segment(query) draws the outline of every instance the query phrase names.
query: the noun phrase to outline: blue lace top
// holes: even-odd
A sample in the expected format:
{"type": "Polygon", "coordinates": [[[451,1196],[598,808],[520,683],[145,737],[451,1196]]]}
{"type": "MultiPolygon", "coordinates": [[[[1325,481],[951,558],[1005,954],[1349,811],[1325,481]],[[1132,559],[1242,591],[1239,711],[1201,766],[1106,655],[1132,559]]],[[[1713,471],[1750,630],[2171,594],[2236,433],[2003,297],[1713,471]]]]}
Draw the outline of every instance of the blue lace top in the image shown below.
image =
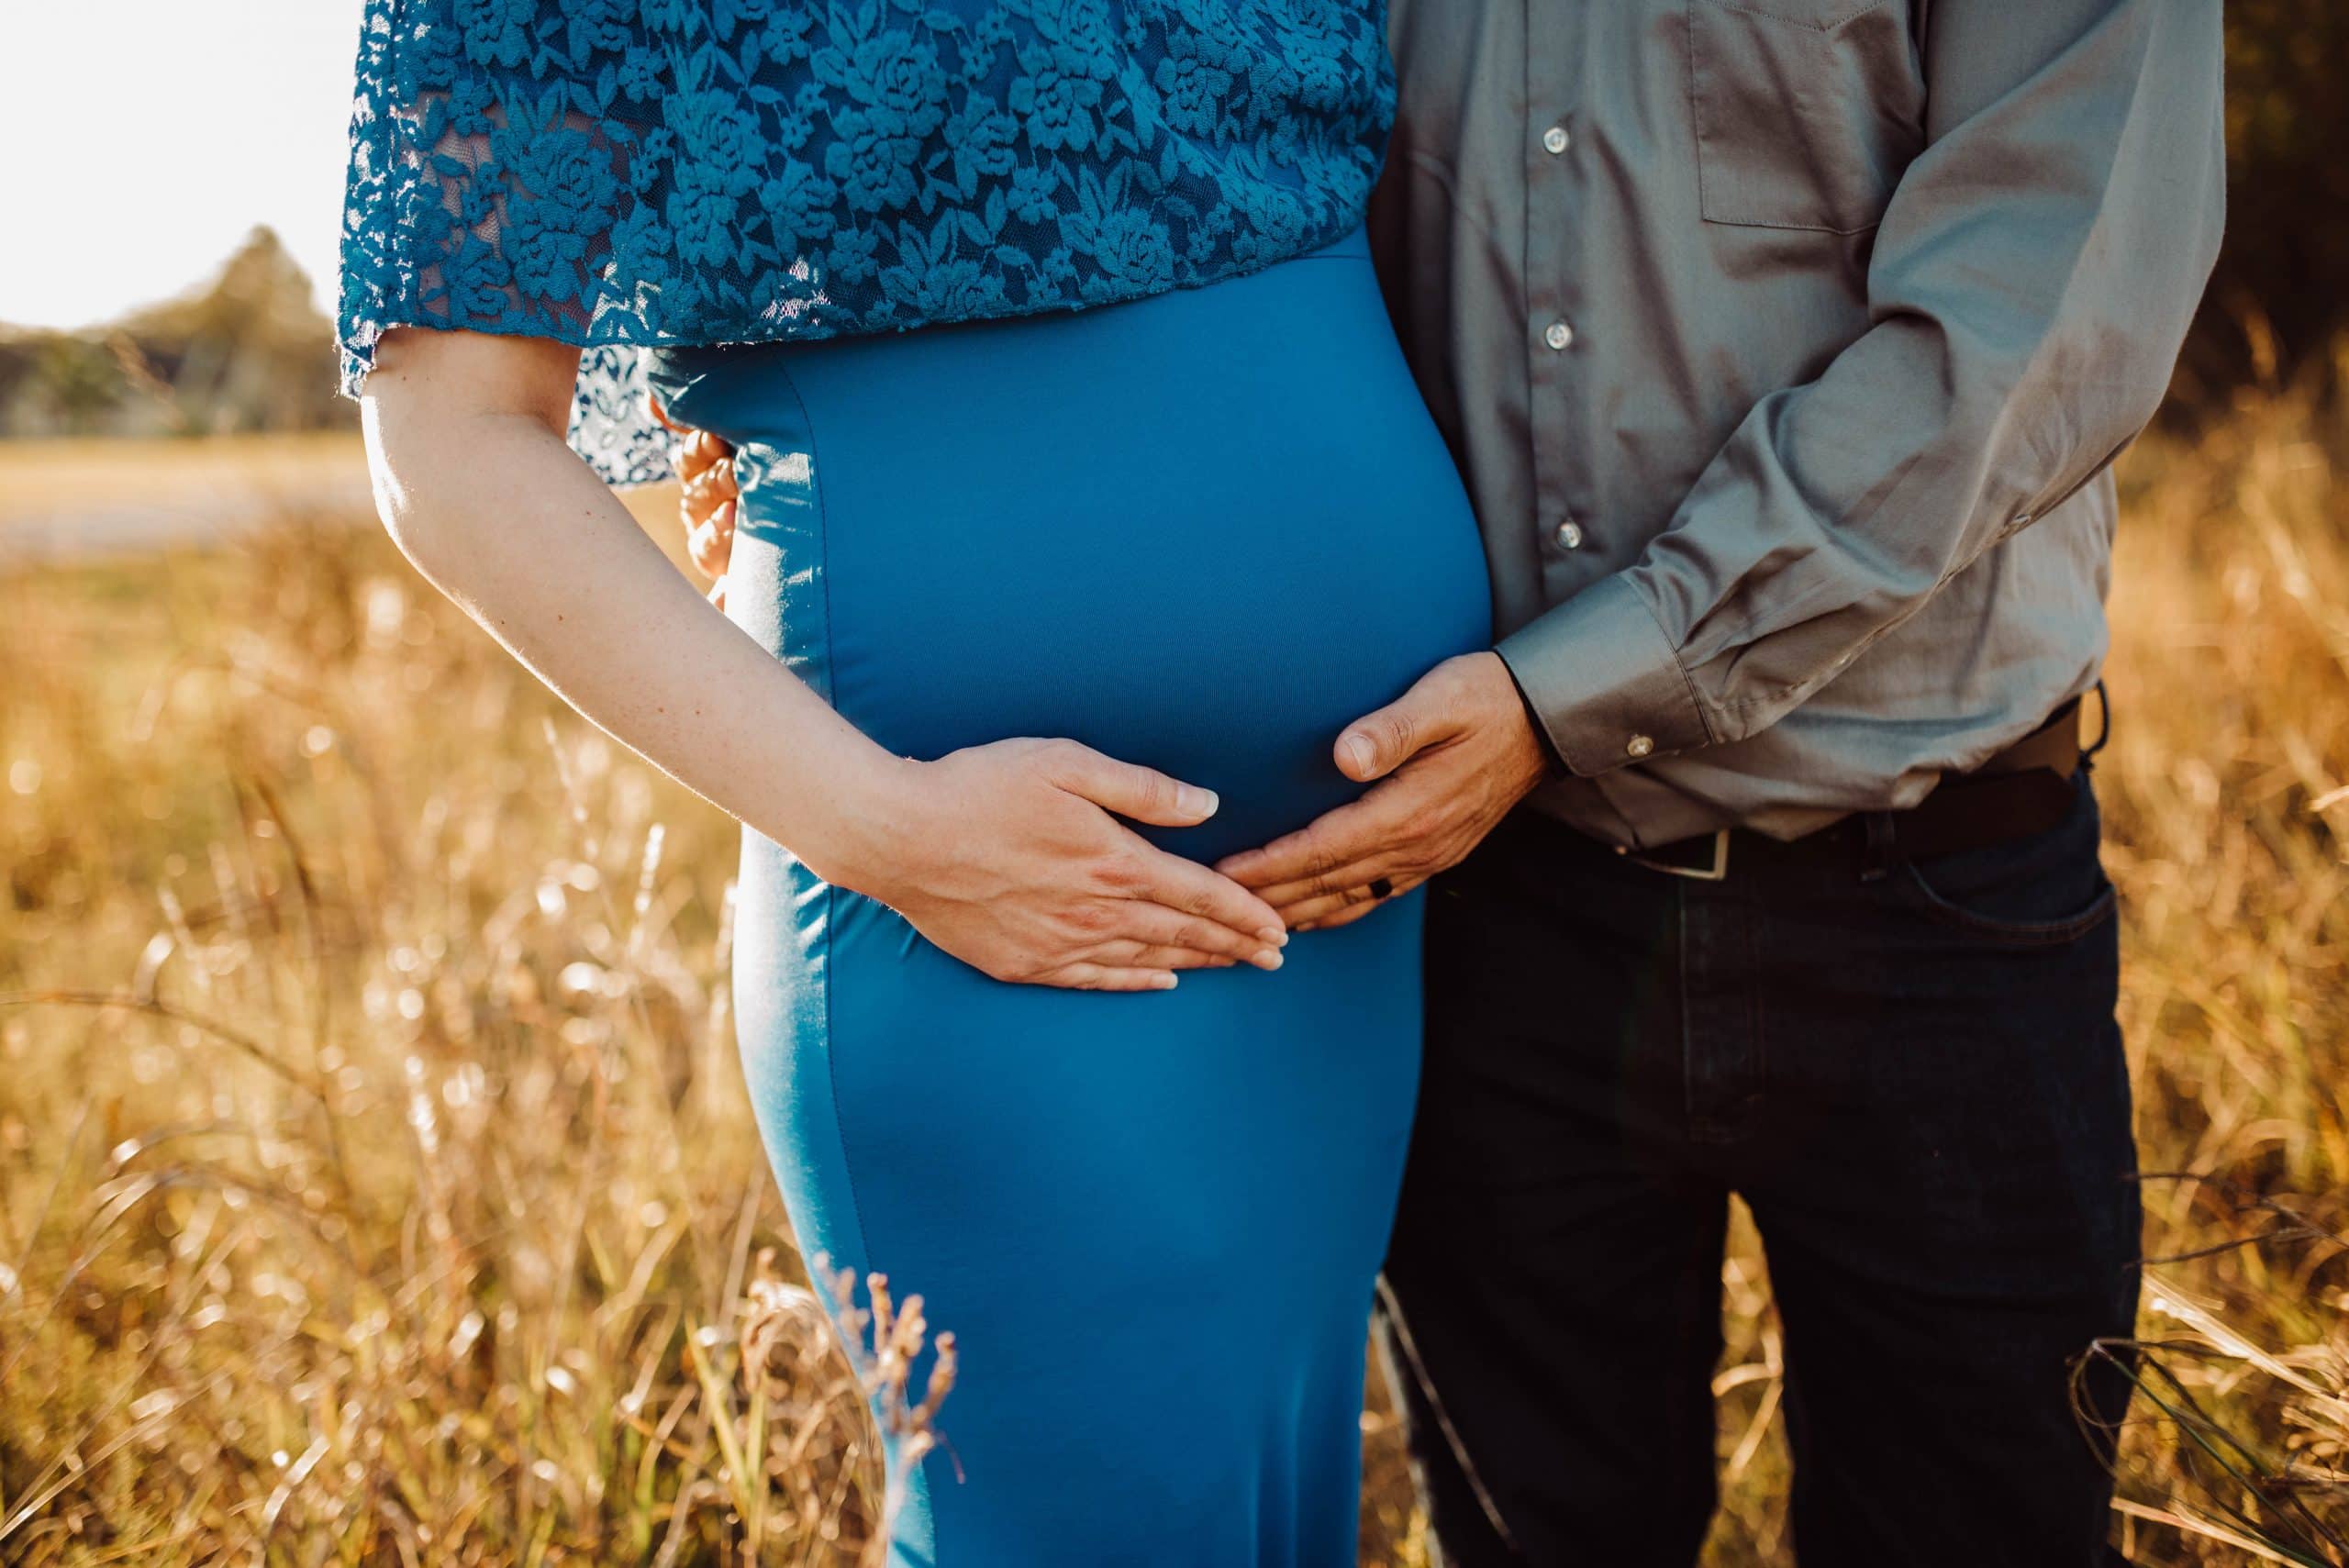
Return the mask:
{"type": "MultiPolygon", "coordinates": [[[[1091,306],[1210,282],[1317,250],[1359,223],[1394,111],[1381,0],[366,0],[352,126],[339,323],[345,391],[355,393],[385,328],[414,325],[551,338],[594,350],[813,338],[1091,306]]],[[[658,476],[667,461],[625,384],[634,353],[585,355],[573,440],[616,483],[658,476]]]]}

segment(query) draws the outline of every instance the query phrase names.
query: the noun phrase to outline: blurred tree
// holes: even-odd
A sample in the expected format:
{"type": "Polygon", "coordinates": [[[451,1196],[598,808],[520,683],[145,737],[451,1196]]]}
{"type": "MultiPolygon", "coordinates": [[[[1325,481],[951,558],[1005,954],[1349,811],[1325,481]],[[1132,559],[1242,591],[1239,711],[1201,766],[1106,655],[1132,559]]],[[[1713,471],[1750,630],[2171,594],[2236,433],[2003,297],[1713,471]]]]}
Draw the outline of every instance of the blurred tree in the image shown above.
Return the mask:
{"type": "Polygon", "coordinates": [[[44,385],[48,398],[62,422],[83,428],[93,427],[115,413],[123,401],[124,390],[117,364],[103,345],[83,339],[59,336],[39,342],[34,348],[32,374],[44,385]]]}
{"type": "Polygon", "coordinates": [[[0,437],[58,435],[135,436],[306,429],[355,424],[355,408],[336,396],[332,326],[313,303],[311,283],[270,228],[256,228],[212,280],[181,296],[135,311],[110,326],[77,332],[0,329],[0,437]]]}

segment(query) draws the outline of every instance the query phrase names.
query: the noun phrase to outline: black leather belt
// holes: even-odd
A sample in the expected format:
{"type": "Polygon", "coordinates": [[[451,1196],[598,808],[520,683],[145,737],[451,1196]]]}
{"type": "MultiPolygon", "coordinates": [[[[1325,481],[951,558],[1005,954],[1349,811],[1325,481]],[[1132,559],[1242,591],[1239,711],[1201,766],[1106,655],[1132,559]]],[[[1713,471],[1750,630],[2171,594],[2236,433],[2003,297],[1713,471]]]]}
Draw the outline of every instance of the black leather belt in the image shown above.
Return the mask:
{"type": "Polygon", "coordinates": [[[2075,800],[2075,779],[2083,762],[2080,701],[2074,698],[2032,733],[1968,773],[1947,775],[1915,808],[1859,813],[1819,832],[1787,842],[1739,828],[1636,851],[1618,851],[1635,862],[1664,873],[1709,881],[1724,881],[1740,859],[1823,863],[1839,859],[1856,866],[1865,879],[1878,875],[1894,864],[2003,843],[2051,830],[2064,820],[2075,800]]]}

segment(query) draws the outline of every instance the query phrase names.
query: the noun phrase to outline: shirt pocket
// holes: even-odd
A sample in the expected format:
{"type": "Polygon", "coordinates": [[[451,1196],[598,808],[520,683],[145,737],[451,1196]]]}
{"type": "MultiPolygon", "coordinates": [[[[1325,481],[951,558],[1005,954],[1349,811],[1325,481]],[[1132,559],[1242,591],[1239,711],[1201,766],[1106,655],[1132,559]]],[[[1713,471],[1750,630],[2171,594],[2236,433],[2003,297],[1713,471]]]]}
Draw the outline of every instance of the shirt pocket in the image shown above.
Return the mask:
{"type": "Polygon", "coordinates": [[[1727,225],[1857,234],[1878,225],[1901,172],[1922,146],[1923,86],[1901,3],[1844,0],[1687,0],[1692,95],[1701,212],[1707,221],[1727,225]]]}

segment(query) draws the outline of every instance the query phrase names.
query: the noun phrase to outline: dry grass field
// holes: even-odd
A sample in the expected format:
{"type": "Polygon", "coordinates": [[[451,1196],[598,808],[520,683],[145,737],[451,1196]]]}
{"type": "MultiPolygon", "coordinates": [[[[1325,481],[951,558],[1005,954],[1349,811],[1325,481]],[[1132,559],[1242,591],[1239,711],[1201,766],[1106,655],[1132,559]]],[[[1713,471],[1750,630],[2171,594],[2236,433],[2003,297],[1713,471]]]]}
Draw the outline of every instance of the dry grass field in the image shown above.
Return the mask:
{"type": "MultiPolygon", "coordinates": [[[[884,1504],[857,1381],[890,1378],[912,1324],[853,1370],[821,1332],[754,1137],[733,1058],[725,986],[732,827],[560,707],[408,572],[378,533],[338,518],[293,518],[238,548],[17,570],[0,581],[0,1561],[20,1564],[812,1564],[854,1562],[884,1504]]],[[[2145,1394],[2126,1440],[2118,1538],[2142,1564],[2349,1562],[2349,418],[2283,391],[2249,397],[2193,443],[2156,438],[2132,452],[2116,597],[2115,734],[2099,769],[2126,914],[2126,1021],[2137,1065],[2148,1207],[2145,1394]]],[[[1725,1503],[1712,1563],[1785,1564],[1776,1339],[1760,1259],[1745,1240],[1725,1270],[1731,1344],[1720,1379],[1725,1503]]],[[[1363,1562],[1424,1562],[1389,1424],[1373,1409],[1363,1562]]]]}
{"type": "Polygon", "coordinates": [[[195,496],[278,506],[298,505],[306,495],[367,484],[365,451],[354,433],[341,432],[227,436],[201,440],[125,441],[95,438],[0,442],[0,528],[35,513],[168,504],[195,496]]]}

